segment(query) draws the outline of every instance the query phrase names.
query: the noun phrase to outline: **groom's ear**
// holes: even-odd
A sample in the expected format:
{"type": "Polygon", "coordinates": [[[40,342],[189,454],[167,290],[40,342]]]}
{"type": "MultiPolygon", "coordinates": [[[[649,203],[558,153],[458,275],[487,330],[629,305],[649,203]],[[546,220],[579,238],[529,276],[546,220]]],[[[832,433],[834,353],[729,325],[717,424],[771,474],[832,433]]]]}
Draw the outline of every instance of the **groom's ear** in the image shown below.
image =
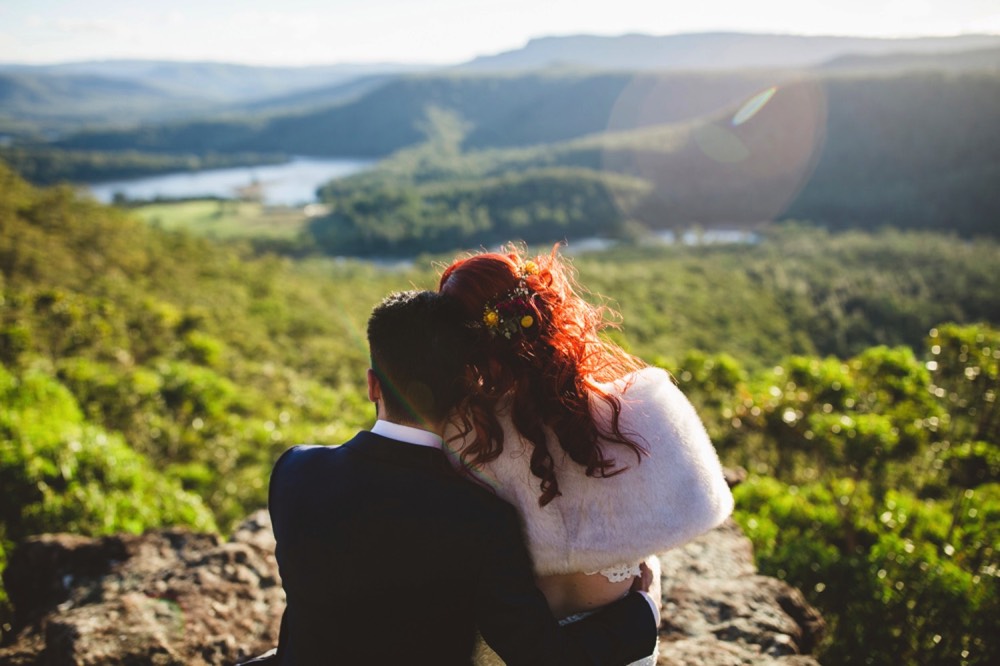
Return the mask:
{"type": "Polygon", "coordinates": [[[373,369],[369,368],[367,372],[368,398],[371,402],[376,403],[380,401],[382,397],[382,390],[380,382],[377,375],[373,369]]]}

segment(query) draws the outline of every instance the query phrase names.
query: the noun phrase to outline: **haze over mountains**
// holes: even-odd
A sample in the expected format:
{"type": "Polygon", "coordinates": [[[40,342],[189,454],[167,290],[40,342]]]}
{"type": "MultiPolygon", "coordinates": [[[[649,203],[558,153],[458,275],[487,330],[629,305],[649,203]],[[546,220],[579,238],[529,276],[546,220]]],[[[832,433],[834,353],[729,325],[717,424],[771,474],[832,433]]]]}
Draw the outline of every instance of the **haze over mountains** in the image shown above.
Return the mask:
{"type": "Polygon", "coordinates": [[[0,134],[22,134],[40,131],[67,132],[87,126],[119,126],[200,116],[292,112],[339,104],[371,91],[394,76],[417,73],[510,74],[556,69],[586,71],[699,71],[818,68],[841,69],[996,69],[1000,64],[1000,35],[973,35],[893,40],[889,39],[719,33],[662,36],[628,35],[618,37],[574,36],[533,39],[521,49],[479,58],[447,68],[407,64],[349,64],[303,67],[260,67],[234,64],[145,61],[86,62],[36,66],[0,63],[0,134]]]}
{"type": "Polygon", "coordinates": [[[404,253],[474,246],[489,238],[523,237],[533,243],[585,235],[628,236],[639,228],[750,227],[789,217],[837,228],[885,226],[945,230],[966,236],[999,234],[1000,124],[1000,35],[897,40],[714,33],[699,35],[543,38],[514,51],[447,68],[390,65],[289,69],[191,63],[80,63],[66,66],[0,68],[0,156],[34,182],[93,182],[181,169],[282,160],[290,155],[389,158],[371,173],[322,190],[321,197],[340,208],[327,219],[316,223],[310,246],[331,253],[404,253]]]}
{"type": "Polygon", "coordinates": [[[947,72],[967,72],[971,71],[996,72],[1000,69],[1000,48],[992,47],[970,51],[962,51],[951,53],[892,53],[876,55],[848,55],[835,58],[818,67],[819,71],[840,72],[852,72],[868,74],[894,73],[917,70],[947,72]]]}
{"type": "Polygon", "coordinates": [[[111,60],[47,65],[0,65],[0,70],[45,75],[56,77],[88,76],[127,80],[146,84],[176,94],[228,100],[248,100],[280,95],[311,88],[331,85],[364,76],[427,69],[419,65],[389,64],[346,64],[294,67],[267,67],[225,63],[131,60],[111,60]]]}
{"type": "Polygon", "coordinates": [[[244,108],[268,108],[271,99],[277,107],[297,106],[295,96],[307,91],[322,101],[338,101],[338,97],[325,91],[369,79],[427,69],[422,66],[397,64],[341,65],[302,67],[265,67],[220,63],[198,63],[159,61],[102,61],[37,66],[0,64],[0,132],[7,123],[27,123],[51,129],[65,129],[87,124],[130,123],[149,120],[162,120],[207,113],[230,113],[244,108]]]}
{"type": "Polygon", "coordinates": [[[754,68],[785,68],[814,67],[844,55],[928,54],[945,54],[1000,46],[1000,37],[988,35],[900,39],[752,34],[720,32],[689,34],[662,37],[646,35],[546,37],[532,40],[523,48],[494,55],[480,57],[460,67],[474,71],[516,71],[558,66],[632,70],[724,70],[754,68]]]}

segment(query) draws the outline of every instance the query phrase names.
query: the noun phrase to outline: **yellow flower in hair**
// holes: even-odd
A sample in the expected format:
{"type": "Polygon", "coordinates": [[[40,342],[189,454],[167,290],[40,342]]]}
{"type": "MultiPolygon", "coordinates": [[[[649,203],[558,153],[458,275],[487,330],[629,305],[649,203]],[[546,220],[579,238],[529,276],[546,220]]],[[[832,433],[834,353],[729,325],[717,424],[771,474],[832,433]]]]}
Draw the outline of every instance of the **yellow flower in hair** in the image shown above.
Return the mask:
{"type": "Polygon", "coordinates": [[[520,324],[522,328],[528,328],[532,326],[534,322],[533,316],[528,315],[524,315],[520,320],[520,324]]]}
{"type": "Polygon", "coordinates": [[[522,271],[524,275],[535,275],[539,272],[539,268],[535,261],[527,260],[523,265],[522,271]]]}
{"type": "Polygon", "coordinates": [[[499,315],[495,310],[491,309],[487,309],[484,313],[483,317],[483,321],[488,327],[493,328],[497,327],[499,323],[499,315]]]}

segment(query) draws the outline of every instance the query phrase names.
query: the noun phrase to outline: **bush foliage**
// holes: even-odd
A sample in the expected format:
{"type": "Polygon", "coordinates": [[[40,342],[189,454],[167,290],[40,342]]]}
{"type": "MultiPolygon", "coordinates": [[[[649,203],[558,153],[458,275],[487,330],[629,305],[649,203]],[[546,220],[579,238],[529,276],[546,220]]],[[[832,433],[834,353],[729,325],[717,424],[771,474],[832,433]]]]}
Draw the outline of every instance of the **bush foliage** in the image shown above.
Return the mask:
{"type": "MultiPolygon", "coordinates": [[[[752,477],[738,491],[738,518],[754,541],[761,569],[799,586],[823,611],[833,630],[820,658],[831,663],[988,664],[998,660],[1000,512],[1000,417],[996,404],[1000,355],[1000,248],[993,242],[968,243],[940,235],[892,232],[831,234],[783,226],[750,245],[624,248],[577,256],[574,263],[595,301],[612,294],[624,325],[609,334],[640,356],[668,368],[698,407],[726,463],[746,466],[752,477]]],[[[256,254],[248,244],[214,244],[187,234],[148,228],[122,212],[81,199],[67,188],[35,189],[0,167],[0,549],[31,533],[64,530],[95,534],[173,524],[226,531],[249,511],[265,504],[268,472],[276,457],[292,443],[338,444],[373,418],[362,387],[367,358],[363,327],[370,308],[390,290],[433,286],[439,265],[432,256],[387,266],[344,260],[301,260],[256,254]]]]}
{"type": "MultiPolygon", "coordinates": [[[[831,663],[993,663],[1000,658],[1000,647],[994,639],[1000,626],[1000,521],[1000,479],[996,463],[1000,449],[995,397],[1000,386],[1000,331],[989,327],[948,325],[930,331],[924,363],[908,348],[874,347],[849,360],[794,357],[746,379],[731,374],[724,391],[741,399],[724,407],[713,426],[722,454],[756,472],[748,483],[737,487],[737,517],[753,541],[761,570],[794,583],[823,610],[832,627],[824,655],[831,663]]],[[[719,390],[702,375],[681,376],[694,396],[719,390]]]]}

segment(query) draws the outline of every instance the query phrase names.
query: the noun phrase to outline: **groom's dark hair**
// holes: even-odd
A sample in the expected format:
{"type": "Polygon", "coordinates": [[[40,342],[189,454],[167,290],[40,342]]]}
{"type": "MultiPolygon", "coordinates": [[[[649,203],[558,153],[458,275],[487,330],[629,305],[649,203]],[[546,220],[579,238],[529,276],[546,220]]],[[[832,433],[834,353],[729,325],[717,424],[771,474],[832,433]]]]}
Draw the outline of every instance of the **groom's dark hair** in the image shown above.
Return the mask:
{"type": "Polygon", "coordinates": [[[395,418],[413,422],[441,423],[451,414],[464,394],[463,388],[470,334],[456,305],[447,297],[432,291],[409,291],[391,294],[374,308],[368,322],[367,331],[372,367],[382,386],[382,395],[387,413],[395,418]]]}

